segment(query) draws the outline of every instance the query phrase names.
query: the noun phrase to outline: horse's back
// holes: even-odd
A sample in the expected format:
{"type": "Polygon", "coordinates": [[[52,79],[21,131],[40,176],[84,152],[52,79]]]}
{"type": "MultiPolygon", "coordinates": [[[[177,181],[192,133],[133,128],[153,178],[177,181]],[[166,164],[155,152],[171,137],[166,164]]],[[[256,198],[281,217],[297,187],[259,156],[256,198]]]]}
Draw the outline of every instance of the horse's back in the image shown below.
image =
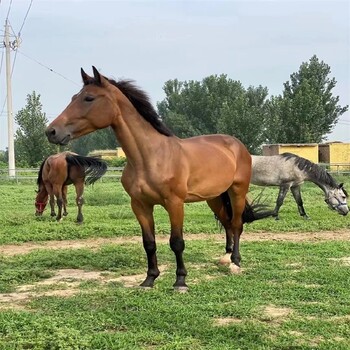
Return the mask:
{"type": "Polygon", "coordinates": [[[266,156],[262,156],[252,155],[252,173],[250,182],[253,184],[263,186],[278,186],[284,184],[296,185],[300,184],[304,181],[305,177],[303,173],[295,164],[293,159],[289,159],[280,155],[266,156]]]}

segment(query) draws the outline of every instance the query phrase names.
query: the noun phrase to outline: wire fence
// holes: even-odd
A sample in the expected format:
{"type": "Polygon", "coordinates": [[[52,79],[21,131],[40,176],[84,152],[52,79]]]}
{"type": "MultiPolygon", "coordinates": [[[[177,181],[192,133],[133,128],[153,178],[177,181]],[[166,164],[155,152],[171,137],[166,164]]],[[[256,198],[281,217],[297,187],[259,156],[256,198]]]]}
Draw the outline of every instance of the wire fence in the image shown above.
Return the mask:
{"type": "MultiPolygon", "coordinates": [[[[25,180],[36,180],[38,176],[39,168],[17,168],[15,171],[15,176],[9,176],[9,171],[6,167],[0,170],[0,181],[12,181],[19,182],[25,180]]],[[[327,170],[330,174],[335,175],[341,175],[350,176],[350,163],[319,163],[318,165],[322,167],[327,170]]],[[[109,179],[115,179],[119,181],[122,174],[124,167],[108,167],[106,174],[99,180],[102,181],[109,179]]]]}

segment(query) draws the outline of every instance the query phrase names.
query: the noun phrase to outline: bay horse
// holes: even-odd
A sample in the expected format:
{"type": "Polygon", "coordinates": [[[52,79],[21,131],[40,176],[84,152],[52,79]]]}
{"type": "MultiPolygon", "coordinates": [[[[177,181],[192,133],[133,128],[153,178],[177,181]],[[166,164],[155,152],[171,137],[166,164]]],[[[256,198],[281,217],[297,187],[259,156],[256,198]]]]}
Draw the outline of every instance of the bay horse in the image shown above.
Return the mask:
{"type": "Polygon", "coordinates": [[[56,219],[59,222],[62,218],[62,207],[63,209],[63,216],[67,216],[67,188],[69,184],[74,184],[76,192],[76,204],[78,208],[77,223],[83,223],[82,206],[84,202],[83,196],[84,188],[84,184],[92,184],[104,175],[107,169],[106,163],[98,159],[91,157],[81,156],[71,152],[62,152],[48,157],[42,162],[39,171],[37,181],[38,189],[35,204],[37,217],[42,215],[49,199],[51,210],[51,216],[56,216],[55,209],[55,196],[57,199],[58,213],[56,219]]]}
{"type": "Polygon", "coordinates": [[[335,210],[340,214],[346,216],[349,211],[347,200],[348,195],[342,183],[338,184],[332,176],[324,169],[320,166],[304,158],[291,153],[283,153],[283,154],[271,156],[262,156],[252,155],[252,172],[251,183],[256,185],[265,186],[279,186],[279,191],[273,216],[278,220],[279,218],[279,210],[282,205],[287,193],[290,189],[297,204],[300,215],[307,220],[308,216],[304,208],[300,190],[300,186],[304,181],[308,181],[312,182],[322,189],[325,195],[325,201],[330,209],[335,210]]]}
{"type": "Polygon", "coordinates": [[[155,227],[153,212],[155,204],[163,206],[169,215],[170,223],[170,246],[175,255],[177,267],[174,289],[188,289],[185,280],[187,273],[183,259],[185,245],[183,237],[184,203],[206,201],[226,230],[226,252],[230,257],[229,261],[231,270],[239,269],[240,262],[239,241],[243,228],[243,224],[272,215],[272,211],[262,210],[249,204],[246,198],[251,174],[251,157],[246,147],[237,138],[226,135],[208,135],[181,139],[175,136],[163,123],[150,102],[148,95],[129,80],[116,81],[105,77],[92,66],[94,76],[90,76],[81,69],[83,86],[79,93],[73,96],[71,101],[65,109],[46,129],[46,135],[51,143],[65,145],[71,140],[105,127],[111,126],[119,143],[127,156],[127,163],[123,171],[121,181],[124,188],[131,198],[131,207],[141,227],[144,248],[147,256],[148,265],[147,276],[141,287],[152,287],[159,274],[156,252],[155,227]]]}

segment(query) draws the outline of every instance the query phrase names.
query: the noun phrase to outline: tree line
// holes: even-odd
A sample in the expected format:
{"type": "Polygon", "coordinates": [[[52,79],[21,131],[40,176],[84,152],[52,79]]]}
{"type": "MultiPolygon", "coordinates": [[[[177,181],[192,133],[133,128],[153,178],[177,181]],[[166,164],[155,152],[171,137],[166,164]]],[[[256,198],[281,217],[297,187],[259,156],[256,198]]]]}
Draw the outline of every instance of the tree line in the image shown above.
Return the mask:
{"type": "MultiPolygon", "coordinates": [[[[185,138],[197,135],[221,133],[235,136],[243,142],[252,154],[259,154],[262,144],[289,143],[321,143],[335,126],[340,116],[348,110],[348,106],[339,106],[339,96],[334,96],[332,91],[336,85],[335,77],[330,77],[331,69],[325,62],[320,61],[315,54],[309,61],[301,64],[298,71],[290,75],[290,80],[285,82],[282,94],[277,96],[269,96],[268,88],[262,86],[245,88],[240,81],[231,79],[225,74],[208,76],[201,81],[180,81],[176,79],[166,81],[163,87],[165,98],[157,104],[158,113],[164,122],[178,137],[185,138]]],[[[15,153],[17,166],[38,166],[46,156],[64,150],[58,146],[49,144],[44,133],[48,120],[40,102],[40,95],[34,92],[27,96],[27,105],[16,114],[15,119],[18,126],[15,136],[15,153]]],[[[107,128],[85,136],[71,142],[65,149],[84,155],[95,149],[115,149],[118,144],[111,129],[107,128]]],[[[2,157],[6,158],[6,152],[0,155],[0,163],[2,157]]]]}

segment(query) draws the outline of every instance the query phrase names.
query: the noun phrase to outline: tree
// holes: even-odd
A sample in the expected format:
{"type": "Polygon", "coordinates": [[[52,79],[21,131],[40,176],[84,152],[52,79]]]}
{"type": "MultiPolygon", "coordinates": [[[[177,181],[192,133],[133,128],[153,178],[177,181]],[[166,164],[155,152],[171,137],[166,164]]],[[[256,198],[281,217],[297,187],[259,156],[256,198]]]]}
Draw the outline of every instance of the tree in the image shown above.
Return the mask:
{"type": "Polygon", "coordinates": [[[329,77],[331,70],[329,65],[321,61],[314,55],[309,61],[301,64],[298,72],[294,73],[290,76],[290,81],[284,82],[284,88],[283,95],[273,99],[270,105],[270,118],[267,119],[267,124],[273,131],[268,138],[271,143],[318,143],[324,141],[327,134],[331,132],[333,128],[342,114],[347,111],[348,106],[342,107],[339,104],[339,96],[333,96],[332,91],[336,84],[336,80],[329,77]]]}
{"type": "Polygon", "coordinates": [[[163,88],[166,95],[166,98],[158,104],[158,112],[162,116],[163,120],[174,132],[178,137],[187,137],[204,134],[208,134],[223,133],[232,135],[238,138],[248,147],[251,152],[256,152],[263,142],[264,118],[264,108],[269,90],[260,86],[258,88],[250,87],[246,90],[239,81],[230,80],[225,74],[219,76],[213,75],[205,78],[200,82],[198,81],[180,82],[176,79],[167,81],[163,88]]]}
{"type": "Polygon", "coordinates": [[[36,167],[49,155],[55,152],[56,146],[50,144],[47,139],[45,133],[46,126],[48,122],[45,113],[42,112],[42,105],[40,101],[40,95],[33,91],[32,94],[28,94],[26,106],[17,113],[15,117],[15,120],[18,125],[15,135],[15,154],[17,165],[36,167]]]}

